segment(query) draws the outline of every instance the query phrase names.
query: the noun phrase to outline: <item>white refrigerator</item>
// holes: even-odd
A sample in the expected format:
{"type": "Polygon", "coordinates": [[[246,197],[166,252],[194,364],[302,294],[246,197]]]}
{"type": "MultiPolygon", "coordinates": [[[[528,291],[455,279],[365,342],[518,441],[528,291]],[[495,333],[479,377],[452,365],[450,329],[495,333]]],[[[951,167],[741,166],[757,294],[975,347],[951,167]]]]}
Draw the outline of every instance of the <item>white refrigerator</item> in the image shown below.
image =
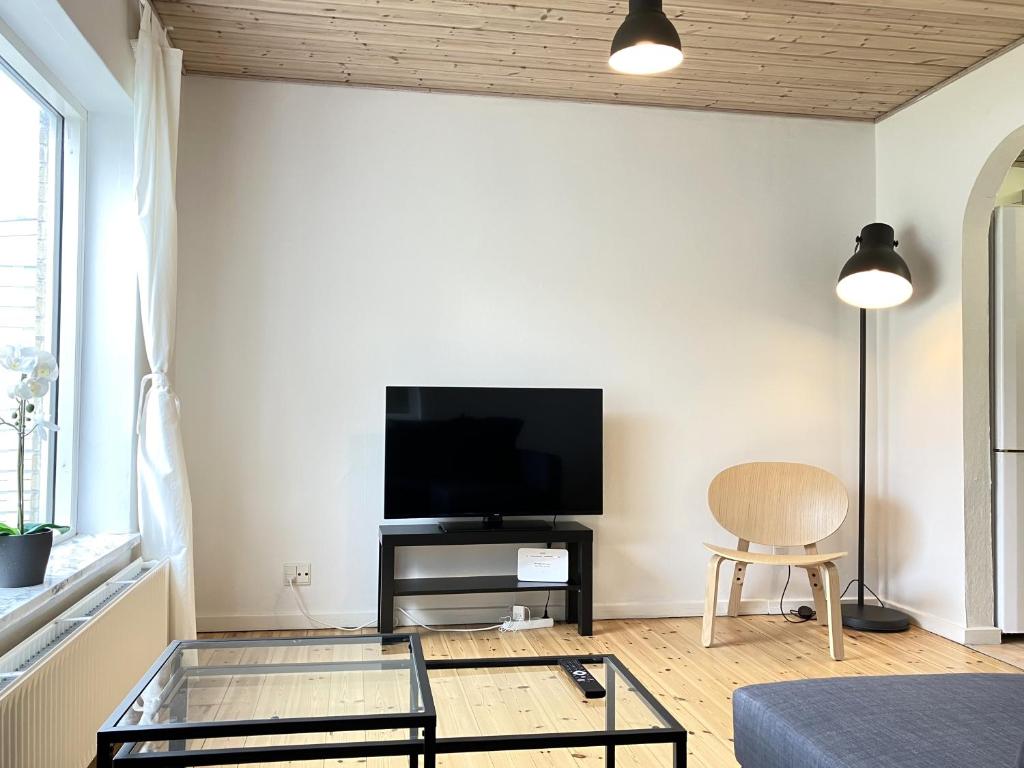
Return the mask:
{"type": "Polygon", "coordinates": [[[994,469],[996,599],[996,624],[1005,633],[1024,633],[1024,206],[1005,206],[996,209],[992,225],[993,305],[993,378],[994,416],[993,433],[994,469]]]}

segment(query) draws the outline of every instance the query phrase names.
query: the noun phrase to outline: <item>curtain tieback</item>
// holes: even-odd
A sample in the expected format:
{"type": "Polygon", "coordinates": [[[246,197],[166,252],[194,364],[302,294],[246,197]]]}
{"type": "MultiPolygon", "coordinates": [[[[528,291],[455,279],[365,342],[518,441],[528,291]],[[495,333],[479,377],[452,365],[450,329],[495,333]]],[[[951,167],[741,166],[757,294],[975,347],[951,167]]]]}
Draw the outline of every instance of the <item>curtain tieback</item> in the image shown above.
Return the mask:
{"type": "Polygon", "coordinates": [[[180,416],[181,406],[180,399],[172,390],[168,376],[165,372],[156,371],[143,376],[140,382],[139,401],[136,425],[136,433],[140,436],[143,420],[143,414],[148,397],[155,388],[165,389],[173,398],[176,410],[180,416]]]}

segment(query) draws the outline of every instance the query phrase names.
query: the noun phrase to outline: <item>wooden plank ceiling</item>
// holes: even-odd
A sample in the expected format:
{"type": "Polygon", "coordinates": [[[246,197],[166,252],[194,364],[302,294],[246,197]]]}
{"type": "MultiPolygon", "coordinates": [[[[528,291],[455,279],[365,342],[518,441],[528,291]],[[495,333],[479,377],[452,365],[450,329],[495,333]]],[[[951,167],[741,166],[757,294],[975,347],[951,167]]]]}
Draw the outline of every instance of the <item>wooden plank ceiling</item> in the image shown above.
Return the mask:
{"type": "Polygon", "coordinates": [[[244,77],[557,98],[590,101],[837,117],[874,120],[1024,37],[1024,0],[665,0],[665,10],[681,35],[686,59],[679,69],[657,76],[631,76],[612,72],[607,63],[610,40],[628,10],[624,0],[186,0],[154,0],[174,44],[184,50],[186,72],[244,77]]]}

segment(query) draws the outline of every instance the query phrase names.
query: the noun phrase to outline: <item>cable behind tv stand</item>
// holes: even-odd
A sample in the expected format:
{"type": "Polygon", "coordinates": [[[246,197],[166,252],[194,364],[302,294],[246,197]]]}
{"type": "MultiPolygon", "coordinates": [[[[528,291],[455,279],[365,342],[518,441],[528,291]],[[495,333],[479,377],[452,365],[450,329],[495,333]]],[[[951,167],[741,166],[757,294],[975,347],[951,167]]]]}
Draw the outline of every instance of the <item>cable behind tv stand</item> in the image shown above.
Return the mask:
{"type": "Polygon", "coordinates": [[[404,596],[561,591],[566,593],[566,621],[577,623],[579,635],[592,635],[592,590],[593,530],[575,521],[558,522],[552,526],[545,521],[520,521],[525,522],[542,522],[548,528],[525,530],[513,527],[484,528],[477,523],[475,528],[444,531],[436,524],[404,525],[380,525],[379,534],[378,630],[382,633],[394,632],[395,598],[404,596]],[[564,543],[569,553],[569,582],[520,582],[516,574],[395,579],[396,548],[400,547],[482,545],[544,545],[564,543]]]}
{"type": "Polygon", "coordinates": [[[499,515],[490,515],[477,520],[442,521],[437,524],[439,528],[446,533],[493,530],[548,531],[553,530],[553,524],[544,520],[515,518],[509,519],[499,515]]]}

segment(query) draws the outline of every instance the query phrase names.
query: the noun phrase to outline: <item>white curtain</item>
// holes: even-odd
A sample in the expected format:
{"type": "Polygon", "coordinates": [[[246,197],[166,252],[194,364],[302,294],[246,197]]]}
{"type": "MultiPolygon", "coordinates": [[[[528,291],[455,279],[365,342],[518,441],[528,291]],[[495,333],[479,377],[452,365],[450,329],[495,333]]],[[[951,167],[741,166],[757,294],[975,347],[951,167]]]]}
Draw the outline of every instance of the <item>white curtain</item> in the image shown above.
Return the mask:
{"type": "Polygon", "coordinates": [[[179,421],[180,403],[167,377],[174,345],[177,279],[177,220],[175,190],[182,52],[169,46],[166,33],[146,2],[144,6],[136,51],[134,90],[134,176],[136,200],[143,241],[138,263],[141,318],[150,373],[140,382],[137,461],[138,509],[144,558],[150,559],[168,558],[171,565],[170,628],[174,639],[193,639],[196,633],[192,544],[192,508],[179,421]]]}

